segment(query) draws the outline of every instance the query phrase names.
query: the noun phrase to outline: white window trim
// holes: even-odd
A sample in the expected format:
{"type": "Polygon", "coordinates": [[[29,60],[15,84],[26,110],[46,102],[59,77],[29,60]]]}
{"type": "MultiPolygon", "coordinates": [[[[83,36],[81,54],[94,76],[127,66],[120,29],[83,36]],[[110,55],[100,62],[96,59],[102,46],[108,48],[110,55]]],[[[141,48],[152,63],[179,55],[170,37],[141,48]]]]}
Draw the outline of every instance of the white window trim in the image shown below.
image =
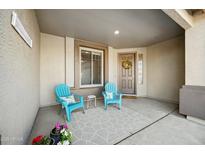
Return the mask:
{"type": "MultiPolygon", "coordinates": [[[[80,62],[80,71],[79,69],[80,73],[79,72],[80,76],[80,82],[79,80],[80,84],[79,83],[80,87],[80,88],[84,88],[95,87],[102,87],[104,84],[104,61],[103,50],[101,50],[90,48],[85,47],[81,47],[79,48],[80,62]],[[103,83],[99,84],[95,84],[81,85],[81,50],[88,50],[88,51],[101,53],[102,57],[101,66],[101,72],[102,70],[101,75],[101,80],[102,78],[101,82],[103,83]]],[[[92,83],[93,75],[92,71],[93,69],[93,56],[91,56],[91,81],[92,83]]]]}

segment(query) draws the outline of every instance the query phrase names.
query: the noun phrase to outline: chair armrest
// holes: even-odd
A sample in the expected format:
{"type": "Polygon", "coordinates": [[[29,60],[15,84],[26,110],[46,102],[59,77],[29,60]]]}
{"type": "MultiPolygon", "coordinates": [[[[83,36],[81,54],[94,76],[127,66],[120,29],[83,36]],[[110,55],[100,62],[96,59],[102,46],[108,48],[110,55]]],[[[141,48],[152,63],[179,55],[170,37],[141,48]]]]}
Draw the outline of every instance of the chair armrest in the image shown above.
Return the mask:
{"type": "Polygon", "coordinates": [[[56,101],[59,103],[65,102],[62,98],[58,97],[57,96],[56,101]]]}
{"type": "Polygon", "coordinates": [[[116,95],[116,96],[120,98],[121,101],[123,94],[123,92],[122,94],[119,90],[116,95]]]}
{"type": "Polygon", "coordinates": [[[68,104],[66,101],[59,97],[56,97],[56,101],[62,105],[62,106],[66,107],[68,104]]]}
{"type": "Polygon", "coordinates": [[[117,95],[123,95],[123,93],[121,91],[117,91],[117,95]]]}
{"type": "Polygon", "coordinates": [[[63,100],[62,105],[66,108],[68,104],[68,103],[64,101],[63,100]]]}
{"type": "Polygon", "coordinates": [[[79,102],[83,102],[84,98],[85,97],[75,94],[73,94],[75,98],[77,98],[81,101],[79,102]]]}

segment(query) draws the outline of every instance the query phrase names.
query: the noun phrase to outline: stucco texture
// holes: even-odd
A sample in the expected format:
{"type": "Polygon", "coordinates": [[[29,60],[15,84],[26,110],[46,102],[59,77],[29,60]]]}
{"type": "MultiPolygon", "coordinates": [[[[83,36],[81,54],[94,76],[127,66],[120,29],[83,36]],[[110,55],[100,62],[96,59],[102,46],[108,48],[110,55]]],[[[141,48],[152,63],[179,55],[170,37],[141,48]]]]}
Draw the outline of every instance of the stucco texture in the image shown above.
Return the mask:
{"type": "Polygon", "coordinates": [[[205,86],[205,43],[205,20],[201,20],[201,21],[196,23],[193,27],[187,30],[186,31],[186,43],[185,41],[186,47],[186,55],[185,59],[186,63],[186,85],[205,86]]]}
{"type": "Polygon", "coordinates": [[[55,101],[55,96],[54,89],[58,84],[65,83],[65,39],[62,37],[41,33],[40,36],[40,43],[41,41],[40,48],[40,107],[45,106],[54,105],[58,103],[55,101]]]}
{"type": "Polygon", "coordinates": [[[39,41],[40,35],[39,28],[34,10],[0,10],[0,88],[0,128],[1,140],[2,144],[25,144],[30,133],[34,121],[39,108],[39,87],[40,83],[39,74],[39,41]],[[15,30],[11,24],[11,19],[12,11],[15,11],[20,19],[26,31],[27,31],[33,42],[33,46],[31,49],[15,30]]]}
{"type": "Polygon", "coordinates": [[[179,99],[179,89],[184,85],[185,75],[185,53],[184,36],[182,36],[163,42],[150,46],[147,49],[147,75],[148,73],[147,80],[148,83],[147,90],[148,97],[164,100],[172,102],[178,103],[179,99]]]}

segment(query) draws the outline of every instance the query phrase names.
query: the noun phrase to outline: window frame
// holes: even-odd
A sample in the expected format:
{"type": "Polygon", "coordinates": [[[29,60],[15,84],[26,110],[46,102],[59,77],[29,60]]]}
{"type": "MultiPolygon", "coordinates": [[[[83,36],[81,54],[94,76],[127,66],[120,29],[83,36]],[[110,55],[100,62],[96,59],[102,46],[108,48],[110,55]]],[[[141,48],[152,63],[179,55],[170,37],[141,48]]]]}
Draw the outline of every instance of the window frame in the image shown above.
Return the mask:
{"type": "Polygon", "coordinates": [[[80,78],[79,82],[80,88],[84,88],[95,87],[102,87],[104,84],[104,50],[97,49],[86,47],[79,47],[79,55],[80,59],[79,57],[80,63],[79,61],[80,65],[79,74],[80,74],[80,78]],[[91,84],[83,85],[81,83],[81,50],[86,50],[90,51],[92,56],[91,57],[91,84]],[[101,84],[93,84],[93,52],[97,53],[101,53],[102,58],[101,63],[101,84]]]}

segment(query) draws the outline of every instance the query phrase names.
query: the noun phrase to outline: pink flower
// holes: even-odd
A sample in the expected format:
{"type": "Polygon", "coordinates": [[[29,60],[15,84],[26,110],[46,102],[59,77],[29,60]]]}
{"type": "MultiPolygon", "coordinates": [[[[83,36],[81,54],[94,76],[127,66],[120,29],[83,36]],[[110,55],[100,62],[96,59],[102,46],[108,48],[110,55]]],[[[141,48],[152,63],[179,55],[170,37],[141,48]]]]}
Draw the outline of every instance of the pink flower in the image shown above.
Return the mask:
{"type": "Polygon", "coordinates": [[[63,128],[68,129],[68,125],[66,123],[65,125],[64,123],[63,128]]]}
{"type": "Polygon", "coordinates": [[[61,128],[60,122],[57,122],[55,125],[56,130],[60,130],[61,128]]]}

